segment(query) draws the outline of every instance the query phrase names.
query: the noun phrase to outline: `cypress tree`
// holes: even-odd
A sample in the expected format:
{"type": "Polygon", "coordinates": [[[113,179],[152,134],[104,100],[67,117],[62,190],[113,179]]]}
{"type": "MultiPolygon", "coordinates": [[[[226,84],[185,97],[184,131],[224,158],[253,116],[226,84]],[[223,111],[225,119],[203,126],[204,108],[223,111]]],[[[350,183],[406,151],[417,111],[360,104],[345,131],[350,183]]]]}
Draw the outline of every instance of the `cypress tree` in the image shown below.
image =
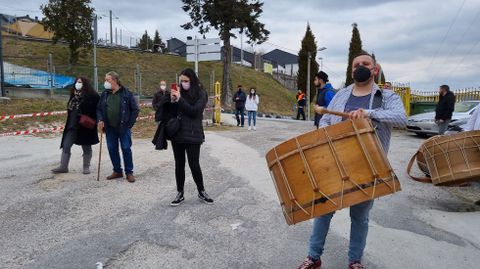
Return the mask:
{"type": "Polygon", "coordinates": [[[362,52],[362,42],[360,36],[359,30],[358,29],[358,25],[355,23],[353,23],[352,26],[353,27],[352,32],[352,38],[351,38],[349,50],[348,65],[346,73],[346,81],[345,86],[347,86],[353,83],[354,81],[351,74],[352,74],[352,62],[354,58],[362,52]]]}
{"type": "Polygon", "coordinates": [[[314,36],[308,23],[307,25],[306,32],[304,37],[301,43],[301,48],[299,52],[298,62],[299,68],[297,77],[297,81],[298,89],[306,93],[307,85],[307,78],[308,52],[312,53],[311,54],[310,65],[310,102],[314,100],[315,92],[315,87],[313,83],[314,76],[318,73],[318,65],[316,61],[316,57],[317,47],[314,36]]]}

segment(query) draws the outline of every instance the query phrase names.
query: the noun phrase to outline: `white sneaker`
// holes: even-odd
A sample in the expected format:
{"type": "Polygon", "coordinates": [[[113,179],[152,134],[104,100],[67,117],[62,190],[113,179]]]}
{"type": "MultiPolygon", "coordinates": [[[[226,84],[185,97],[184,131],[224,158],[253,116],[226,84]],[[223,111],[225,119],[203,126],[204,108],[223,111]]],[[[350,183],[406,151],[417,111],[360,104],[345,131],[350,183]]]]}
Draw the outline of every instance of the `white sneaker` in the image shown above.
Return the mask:
{"type": "Polygon", "coordinates": [[[248,128],[248,132],[249,131],[252,129],[250,125],[248,128]]]}
{"type": "Polygon", "coordinates": [[[253,130],[256,131],[256,126],[255,127],[254,125],[253,130]]]}

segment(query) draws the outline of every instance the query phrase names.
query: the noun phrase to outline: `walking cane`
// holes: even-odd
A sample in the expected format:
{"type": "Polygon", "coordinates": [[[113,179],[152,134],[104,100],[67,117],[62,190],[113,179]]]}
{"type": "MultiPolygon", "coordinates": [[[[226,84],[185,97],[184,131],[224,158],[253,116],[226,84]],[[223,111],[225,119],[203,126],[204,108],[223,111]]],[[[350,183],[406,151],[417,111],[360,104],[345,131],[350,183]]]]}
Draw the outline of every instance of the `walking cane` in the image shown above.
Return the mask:
{"type": "Polygon", "coordinates": [[[99,181],[100,174],[101,158],[102,152],[103,136],[103,127],[100,132],[101,132],[100,141],[100,146],[99,155],[98,166],[97,177],[97,181],[99,181]]]}

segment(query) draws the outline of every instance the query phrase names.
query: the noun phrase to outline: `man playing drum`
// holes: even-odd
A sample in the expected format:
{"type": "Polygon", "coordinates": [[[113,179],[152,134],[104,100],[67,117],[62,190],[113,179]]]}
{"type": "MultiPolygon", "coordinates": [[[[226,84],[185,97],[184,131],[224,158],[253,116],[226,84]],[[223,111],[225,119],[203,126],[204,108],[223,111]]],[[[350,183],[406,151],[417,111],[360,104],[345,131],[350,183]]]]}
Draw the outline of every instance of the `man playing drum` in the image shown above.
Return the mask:
{"type": "MultiPolygon", "coordinates": [[[[379,70],[373,57],[365,52],[363,52],[354,58],[352,64],[352,75],[355,83],[339,91],[334,97],[328,106],[328,110],[339,111],[343,111],[349,113],[349,119],[370,118],[374,125],[383,148],[385,152],[388,152],[390,142],[392,127],[404,127],[406,124],[406,113],[401,99],[392,91],[382,91],[374,81],[374,77],[378,74],[379,70]]],[[[350,207],[351,227],[349,249],[348,255],[349,261],[349,269],[360,269],[364,268],[361,262],[368,232],[369,212],[373,205],[373,199],[350,207]]],[[[323,252],[326,237],[329,229],[330,223],[334,213],[330,213],[314,219],[313,228],[310,240],[309,252],[307,257],[299,267],[299,269],[312,269],[321,267],[321,256],[323,252]]],[[[320,121],[320,127],[335,124],[347,119],[339,116],[329,114],[325,114],[320,121]]]]}

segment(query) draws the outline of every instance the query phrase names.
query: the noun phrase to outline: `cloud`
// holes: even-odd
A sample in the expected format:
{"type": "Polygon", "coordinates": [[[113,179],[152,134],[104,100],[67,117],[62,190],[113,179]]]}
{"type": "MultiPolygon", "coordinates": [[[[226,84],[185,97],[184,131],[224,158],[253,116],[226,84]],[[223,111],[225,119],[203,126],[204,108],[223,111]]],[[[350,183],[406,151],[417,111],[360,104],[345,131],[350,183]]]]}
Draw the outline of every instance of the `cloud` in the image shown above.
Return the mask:
{"type": "MultiPolygon", "coordinates": [[[[477,64],[480,60],[480,32],[476,29],[480,21],[480,2],[475,0],[458,1],[452,0],[439,1],[433,0],[416,1],[412,0],[296,0],[264,0],[264,11],[260,19],[271,33],[268,42],[254,48],[258,51],[266,52],[277,47],[292,53],[297,53],[308,22],[312,29],[319,47],[324,46],[328,49],[318,53],[317,57],[322,57],[325,71],[329,72],[334,85],[341,85],[344,79],[347,62],[348,51],[353,21],[358,24],[364,49],[375,53],[385,72],[387,79],[402,82],[410,82],[414,88],[435,89],[441,84],[448,83],[454,88],[480,86],[477,64]]],[[[99,36],[104,37],[109,30],[108,11],[113,10],[114,15],[120,19],[113,20],[114,28],[122,29],[124,44],[128,44],[131,36],[140,37],[146,29],[152,35],[157,28],[164,40],[174,36],[184,40],[188,36],[199,35],[195,30],[185,31],[179,26],[191,20],[181,8],[182,4],[180,0],[155,1],[151,0],[133,1],[93,0],[92,4],[100,15],[106,15],[99,23],[99,36]]],[[[48,1],[25,1],[21,7],[15,6],[8,0],[0,0],[0,5],[3,13],[40,15],[39,5],[48,1]]],[[[218,33],[212,30],[206,37],[216,37],[218,33]]],[[[240,47],[240,39],[234,39],[232,44],[240,47]]]]}

